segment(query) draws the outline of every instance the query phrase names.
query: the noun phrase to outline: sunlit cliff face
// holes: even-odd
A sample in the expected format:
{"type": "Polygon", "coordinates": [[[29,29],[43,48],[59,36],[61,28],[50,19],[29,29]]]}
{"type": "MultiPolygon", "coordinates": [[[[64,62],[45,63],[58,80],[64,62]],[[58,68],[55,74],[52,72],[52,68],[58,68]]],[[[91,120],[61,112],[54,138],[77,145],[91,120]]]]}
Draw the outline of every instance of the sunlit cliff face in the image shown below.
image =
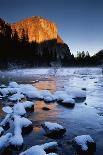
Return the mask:
{"type": "Polygon", "coordinates": [[[33,17],[25,19],[19,22],[12,24],[11,23],[11,27],[14,32],[15,29],[18,34],[19,38],[23,38],[21,37],[25,36],[25,38],[28,38],[29,42],[36,41],[34,42],[40,43],[45,41],[52,40],[56,39],[58,43],[63,43],[63,42],[59,35],[58,36],[58,32],[56,24],[50,21],[38,16],[33,16],[33,17]]]}

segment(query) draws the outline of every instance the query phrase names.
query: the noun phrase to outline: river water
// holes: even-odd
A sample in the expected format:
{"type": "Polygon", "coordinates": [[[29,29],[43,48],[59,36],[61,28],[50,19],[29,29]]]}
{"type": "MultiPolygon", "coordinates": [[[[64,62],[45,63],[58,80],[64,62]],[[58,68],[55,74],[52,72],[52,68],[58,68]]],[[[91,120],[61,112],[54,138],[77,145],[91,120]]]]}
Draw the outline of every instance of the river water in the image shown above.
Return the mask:
{"type": "MultiPolygon", "coordinates": [[[[20,151],[15,151],[9,150],[3,154],[7,155],[10,154],[15,154],[15,155],[24,150],[34,145],[46,143],[45,142],[53,141],[53,139],[51,139],[45,136],[45,132],[44,131],[41,127],[41,123],[45,122],[46,121],[55,122],[59,123],[65,127],[67,131],[64,137],[56,140],[60,145],[57,152],[60,155],[72,155],[76,154],[71,144],[72,139],[76,136],[84,134],[89,134],[96,142],[97,147],[95,155],[102,155],[103,153],[103,77],[102,72],[100,68],[62,68],[60,69],[23,69],[7,71],[0,71],[0,84],[7,83],[10,81],[15,81],[19,83],[28,83],[33,85],[39,89],[45,89],[49,90],[53,92],[57,90],[64,90],[65,87],[84,88],[86,88],[86,94],[87,96],[85,101],[81,102],[76,102],[76,104],[74,108],[73,109],[69,109],[62,106],[55,102],[56,103],[46,103],[43,101],[35,101],[34,112],[28,114],[28,118],[32,121],[34,126],[33,130],[29,135],[25,135],[24,138],[24,146],[22,150],[20,151]],[[45,106],[50,108],[50,110],[49,111],[45,111],[41,109],[45,106]]],[[[1,109],[2,107],[2,103],[0,106],[0,116],[2,117],[4,114],[1,109]]]]}

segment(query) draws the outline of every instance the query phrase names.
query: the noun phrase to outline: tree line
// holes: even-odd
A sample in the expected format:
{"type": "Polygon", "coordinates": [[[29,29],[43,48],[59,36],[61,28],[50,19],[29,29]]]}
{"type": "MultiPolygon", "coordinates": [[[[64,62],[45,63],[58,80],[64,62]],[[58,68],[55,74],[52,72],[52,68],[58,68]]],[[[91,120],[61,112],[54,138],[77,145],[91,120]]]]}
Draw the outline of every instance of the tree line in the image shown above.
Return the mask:
{"type": "Polygon", "coordinates": [[[89,52],[87,51],[88,52],[81,51],[83,52],[78,51],[76,57],[74,57],[74,55],[70,53],[70,50],[67,44],[59,43],[58,44],[56,39],[45,41],[41,43],[33,42],[29,42],[28,40],[28,36],[23,33],[25,33],[24,29],[22,32],[22,36],[20,39],[16,30],[14,30],[12,31],[10,26],[9,25],[2,22],[0,24],[0,68],[7,68],[8,66],[8,64],[14,64],[23,66],[37,67],[41,66],[45,67],[46,66],[50,67],[53,61],[54,62],[58,64],[58,63],[62,66],[91,66],[100,65],[103,61],[103,50],[100,51],[99,54],[93,55],[95,56],[90,56],[89,52]]]}

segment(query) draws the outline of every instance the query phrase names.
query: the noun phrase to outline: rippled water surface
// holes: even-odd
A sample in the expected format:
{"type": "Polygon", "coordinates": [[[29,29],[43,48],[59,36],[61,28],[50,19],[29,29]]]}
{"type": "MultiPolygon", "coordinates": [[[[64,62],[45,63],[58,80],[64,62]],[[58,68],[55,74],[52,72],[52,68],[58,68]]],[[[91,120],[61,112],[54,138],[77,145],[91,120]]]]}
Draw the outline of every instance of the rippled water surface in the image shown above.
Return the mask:
{"type": "MultiPolygon", "coordinates": [[[[73,109],[69,109],[62,106],[56,103],[46,103],[43,101],[35,101],[34,112],[28,114],[28,118],[33,122],[34,127],[32,132],[28,135],[24,136],[24,145],[23,150],[37,144],[40,144],[51,141],[53,140],[45,136],[45,132],[44,131],[41,127],[41,123],[45,121],[57,122],[64,126],[67,130],[65,136],[61,139],[56,140],[63,146],[58,148],[58,154],[63,155],[71,155],[75,154],[73,147],[72,149],[71,141],[75,136],[83,134],[88,134],[92,136],[92,137],[96,142],[97,146],[97,150],[95,154],[96,155],[103,155],[103,77],[102,72],[100,68],[64,68],[60,69],[25,69],[21,70],[3,71],[0,72],[0,82],[2,83],[6,83],[9,81],[16,81],[20,83],[29,83],[33,85],[39,89],[45,89],[49,90],[53,92],[57,90],[64,90],[66,86],[67,87],[82,88],[86,88],[86,92],[87,96],[86,100],[82,102],[77,102],[74,108],[73,109]],[[49,111],[45,111],[41,109],[45,106],[50,108],[50,110],[49,111]]],[[[2,107],[2,102],[1,100],[0,111],[1,118],[4,114],[1,109],[2,107]]],[[[17,150],[9,153],[8,151],[7,154],[18,154],[17,150]]]]}

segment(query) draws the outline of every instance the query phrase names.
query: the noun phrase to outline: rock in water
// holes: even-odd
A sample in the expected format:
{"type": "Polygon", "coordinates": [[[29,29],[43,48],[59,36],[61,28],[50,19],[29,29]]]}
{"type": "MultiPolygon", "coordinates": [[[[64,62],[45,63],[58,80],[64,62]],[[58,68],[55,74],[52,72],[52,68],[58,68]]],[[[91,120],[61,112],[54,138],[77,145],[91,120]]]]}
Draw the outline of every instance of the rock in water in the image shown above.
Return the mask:
{"type": "Polygon", "coordinates": [[[88,155],[93,154],[96,150],[96,144],[92,138],[90,137],[92,136],[86,135],[83,135],[75,137],[73,141],[73,145],[77,153],[77,154],[84,155],[88,155]]]}
{"type": "Polygon", "coordinates": [[[66,131],[66,129],[62,126],[56,123],[46,122],[43,124],[42,125],[42,126],[45,131],[47,135],[48,136],[55,139],[55,138],[59,138],[63,136],[66,131]]]}

